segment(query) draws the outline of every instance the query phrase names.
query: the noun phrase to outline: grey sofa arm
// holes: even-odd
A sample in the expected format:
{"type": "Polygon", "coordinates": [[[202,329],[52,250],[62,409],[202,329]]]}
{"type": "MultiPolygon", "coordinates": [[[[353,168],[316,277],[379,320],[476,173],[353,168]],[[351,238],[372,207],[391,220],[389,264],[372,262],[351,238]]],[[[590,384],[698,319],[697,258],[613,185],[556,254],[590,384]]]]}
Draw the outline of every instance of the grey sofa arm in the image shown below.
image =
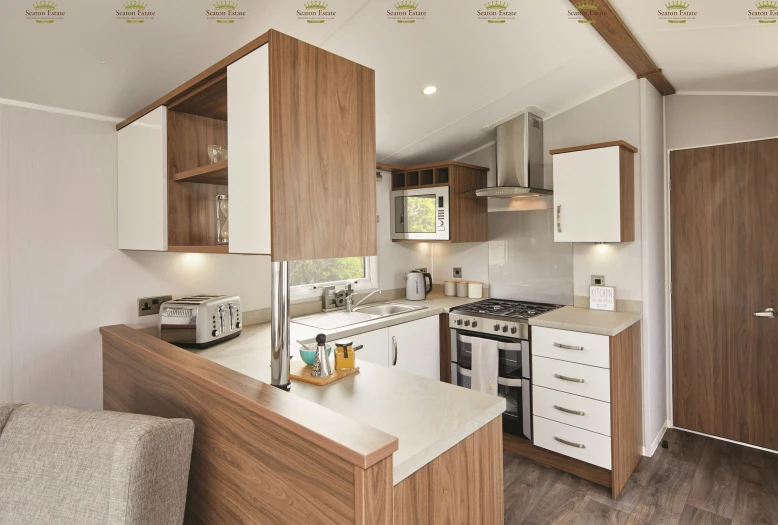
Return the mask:
{"type": "Polygon", "coordinates": [[[54,406],[0,404],[0,523],[26,525],[78,524],[83,525],[180,525],[183,521],[194,428],[190,420],[161,418],[104,411],[93,411],[54,406]]]}

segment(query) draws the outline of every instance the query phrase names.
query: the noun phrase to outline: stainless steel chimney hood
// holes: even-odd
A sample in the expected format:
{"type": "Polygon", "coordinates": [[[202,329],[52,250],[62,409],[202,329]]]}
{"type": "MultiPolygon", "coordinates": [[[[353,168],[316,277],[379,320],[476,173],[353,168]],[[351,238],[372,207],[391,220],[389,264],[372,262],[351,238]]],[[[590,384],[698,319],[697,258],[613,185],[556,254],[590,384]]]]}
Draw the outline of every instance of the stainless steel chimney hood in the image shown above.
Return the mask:
{"type": "Polygon", "coordinates": [[[496,127],[497,171],[497,186],[476,190],[475,194],[479,197],[514,198],[543,196],[553,194],[552,190],[544,188],[543,120],[533,113],[527,112],[496,127]]]}

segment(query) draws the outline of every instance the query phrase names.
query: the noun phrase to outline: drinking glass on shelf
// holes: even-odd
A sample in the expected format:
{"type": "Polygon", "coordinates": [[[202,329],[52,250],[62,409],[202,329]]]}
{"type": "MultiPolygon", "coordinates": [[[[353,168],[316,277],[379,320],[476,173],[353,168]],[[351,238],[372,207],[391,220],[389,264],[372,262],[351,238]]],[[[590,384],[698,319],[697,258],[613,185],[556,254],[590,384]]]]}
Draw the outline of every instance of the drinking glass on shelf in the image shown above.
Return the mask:
{"type": "Polygon", "coordinates": [[[228,159],[228,151],[226,145],[209,145],[207,149],[207,153],[211,163],[217,163],[228,159]]]}
{"type": "Polygon", "coordinates": [[[228,222],[229,218],[229,214],[228,195],[218,194],[216,196],[216,220],[217,244],[229,244],[229,226],[228,222]]]}

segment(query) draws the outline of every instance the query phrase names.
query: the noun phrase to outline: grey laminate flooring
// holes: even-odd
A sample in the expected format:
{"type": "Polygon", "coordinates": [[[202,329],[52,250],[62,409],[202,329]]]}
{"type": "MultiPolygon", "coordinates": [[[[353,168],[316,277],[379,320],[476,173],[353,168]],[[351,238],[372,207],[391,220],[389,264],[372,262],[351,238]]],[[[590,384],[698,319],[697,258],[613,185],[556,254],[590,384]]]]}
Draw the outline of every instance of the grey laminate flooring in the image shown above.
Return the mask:
{"type": "Polygon", "coordinates": [[[505,523],[512,525],[570,524],[575,525],[603,524],[656,525],[735,525],[778,524],[778,455],[677,430],[671,428],[665,436],[670,448],[659,448],[652,458],[643,458],[617,500],[611,500],[610,490],[579,478],[506,452],[504,458],[505,523]]]}

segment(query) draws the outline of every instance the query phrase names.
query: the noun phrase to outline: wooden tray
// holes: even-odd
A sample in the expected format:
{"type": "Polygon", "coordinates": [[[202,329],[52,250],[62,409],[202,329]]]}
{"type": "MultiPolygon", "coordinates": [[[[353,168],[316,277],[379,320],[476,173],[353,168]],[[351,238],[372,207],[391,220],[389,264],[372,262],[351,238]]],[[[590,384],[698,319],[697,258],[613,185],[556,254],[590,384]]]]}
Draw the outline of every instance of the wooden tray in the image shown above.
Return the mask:
{"type": "Polygon", "coordinates": [[[333,370],[332,376],[322,377],[315,377],[311,375],[312,370],[312,366],[306,364],[302,361],[293,361],[290,365],[290,379],[320,386],[324,386],[359,372],[359,367],[351,369],[333,370]]]}

